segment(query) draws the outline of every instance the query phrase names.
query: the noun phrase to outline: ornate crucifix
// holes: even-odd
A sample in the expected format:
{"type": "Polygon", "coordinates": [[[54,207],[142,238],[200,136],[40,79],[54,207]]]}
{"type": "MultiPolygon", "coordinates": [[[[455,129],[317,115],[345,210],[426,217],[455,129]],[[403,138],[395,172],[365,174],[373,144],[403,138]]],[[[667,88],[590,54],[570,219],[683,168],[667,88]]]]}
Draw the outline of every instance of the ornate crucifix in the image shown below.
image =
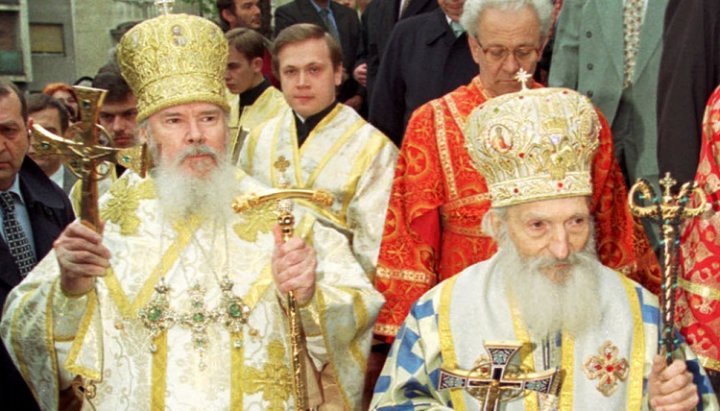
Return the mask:
{"type": "Polygon", "coordinates": [[[81,121],[72,125],[66,132],[64,136],[57,136],[37,124],[33,126],[34,147],[39,155],[61,155],[67,158],[66,164],[69,168],[81,181],[81,192],[80,215],[81,220],[96,230],[99,226],[98,198],[97,183],[100,179],[105,178],[110,169],[106,163],[102,169],[103,162],[116,163],[135,170],[140,174],[144,175],[149,164],[149,158],[145,145],[123,150],[105,146],[99,143],[102,135],[104,139],[111,140],[106,130],[97,123],[100,108],[103,102],[106,91],[100,89],[78,86],[73,86],[78,99],[81,121]]]}
{"type": "Polygon", "coordinates": [[[673,196],[671,190],[678,182],[671,177],[670,173],[666,173],[665,177],[658,182],[664,188],[662,196],[658,197],[653,188],[647,180],[641,178],[632,186],[628,196],[629,207],[633,214],[641,218],[649,218],[662,227],[664,250],[664,256],[660,298],[662,317],[661,336],[658,351],[665,356],[668,366],[672,361],[672,354],[675,348],[676,342],[673,335],[674,325],[675,295],[679,270],[678,252],[680,243],[679,236],[679,229],[683,220],[701,215],[710,208],[704,191],[692,181],[682,185],[677,195],[673,196]],[[697,206],[690,207],[689,203],[694,194],[697,206]]]}
{"type": "MultiPolygon", "coordinates": [[[[299,411],[305,411],[315,407],[320,404],[311,404],[308,393],[310,387],[313,392],[318,392],[317,379],[308,375],[307,365],[308,360],[306,343],[298,306],[293,292],[291,290],[287,295],[288,320],[290,333],[293,390],[295,399],[295,408],[299,411]],[[308,387],[308,383],[316,386],[308,387]]],[[[236,213],[241,213],[252,208],[258,207],[270,201],[278,201],[278,214],[277,222],[282,231],[283,241],[287,241],[292,237],[294,229],[294,217],[292,213],[292,199],[306,199],[321,206],[330,207],[333,202],[333,196],[328,192],[303,189],[281,189],[277,190],[271,190],[262,195],[251,195],[238,198],[234,201],[232,206],[236,213]]]]}
{"type": "Polygon", "coordinates": [[[519,397],[527,391],[533,391],[544,394],[557,395],[560,388],[561,378],[561,370],[553,369],[535,373],[529,373],[511,363],[514,356],[519,351],[523,344],[519,342],[488,342],[484,346],[489,355],[489,359],[482,357],[471,371],[441,368],[439,379],[438,389],[465,389],[470,395],[481,403],[480,411],[497,411],[499,403],[510,401],[519,397]]]}

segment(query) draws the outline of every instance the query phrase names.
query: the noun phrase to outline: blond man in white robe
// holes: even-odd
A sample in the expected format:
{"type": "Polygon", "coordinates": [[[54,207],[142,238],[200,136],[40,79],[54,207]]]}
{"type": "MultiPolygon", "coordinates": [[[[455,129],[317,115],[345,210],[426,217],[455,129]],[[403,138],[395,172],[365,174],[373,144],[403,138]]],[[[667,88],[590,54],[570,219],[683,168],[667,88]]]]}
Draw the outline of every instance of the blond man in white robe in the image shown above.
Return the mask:
{"type": "Polygon", "coordinates": [[[271,186],[322,189],[330,191],[337,200],[329,210],[313,208],[323,222],[344,232],[351,243],[356,256],[370,277],[374,274],[398,150],[389,139],[359,116],[354,110],[336,101],[336,87],[341,84],[343,77],[341,50],[336,41],[320,27],[309,24],[298,24],[281,31],[273,44],[273,67],[281,81],[283,94],[290,108],[281,111],[278,116],[254,130],[248,138],[240,154],[240,165],[250,175],[271,186]]]}

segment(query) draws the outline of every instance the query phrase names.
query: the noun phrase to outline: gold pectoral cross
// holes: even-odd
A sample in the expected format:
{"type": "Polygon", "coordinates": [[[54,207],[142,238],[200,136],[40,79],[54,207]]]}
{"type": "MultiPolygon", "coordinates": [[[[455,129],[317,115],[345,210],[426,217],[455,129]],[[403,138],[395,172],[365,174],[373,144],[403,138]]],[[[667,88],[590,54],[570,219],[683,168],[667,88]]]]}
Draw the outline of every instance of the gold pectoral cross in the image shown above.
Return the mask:
{"type": "Polygon", "coordinates": [[[502,341],[494,342],[486,341],[484,346],[490,358],[481,357],[471,371],[455,369],[441,368],[439,378],[438,389],[464,389],[481,404],[480,411],[497,411],[499,403],[510,401],[519,397],[527,391],[533,391],[543,394],[555,395],[559,393],[562,376],[562,372],[558,368],[535,373],[530,373],[510,363],[523,344],[519,342],[509,341],[502,341]]]}
{"type": "MultiPolygon", "coordinates": [[[[292,213],[292,199],[303,199],[311,201],[321,206],[330,207],[333,202],[333,196],[328,192],[303,189],[275,189],[261,195],[253,194],[235,199],[232,206],[236,213],[241,213],[259,207],[268,202],[277,201],[279,214],[277,220],[282,231],[283,241],[287,241],[292,237],[294,229],[294,217],[292,213]]],[[[287,295],[287,301],[288,321],[290,333],[292,372],[292,384],[296,410],[305,411],[318,404],[310,404],[308,384],[318,385],[317,379],[309,376],[307,368],[307,348],[298,305],[292,290],[287,295]]],[[[313,387],[313,391],[319,391],[318,387],[313,387]]]]}
{"type": "Polygon", "coordinates": [[[110,139],[106,130],[97,124],[99,112],[106,94],[106,90],[77,86],[72,87],[77,95],[82,122],[74,123],[67,131],[64,136],[58,136],[50,132],[38,124],[33,125],[32,132],[34,140],[33,145],[38,155],[60,155],[65,157],[67,166],[81,181],[81,189],[80,216],[82,221],[96,229],[99,227],[98,197],[97,182],[101,179],[106,177],[111,168],[107,167],[103,170],[99,167],[103,162],[115,163],[133,169],[143,176],[149,166],[149,155],[145,145],[122,150],[102,145],[100,141],[101,136],[110,139]]]}
{"type": "Polygon", "coordinates": [[[666,173],[665,177],[658,182],[664,188],[662,196],[658,197],[650,183],[644,179],[639,179],[631,188],[628,196],[629,208],[634,215],[643,218],[650,218],[662,227],[664,251],[664,256],[662,278],[662,292],[660,296],[662,319],[661,336],[658,349],[665,356],[668,366],[672,361],[672,354],[675,348],[676,342],[673,335],[674,324],[675,294],[680,267],[678,254],[680,241],[679,236],[679,228],[684,220],[701,215],[710,208],[703,190],[692,182],[688,182],[682,185],[677,195],[673,195],[671,191],[677,182],[671,177],[670,173],[666,173]],[[697,206],[689,206],[692,196],[697,202],[697,206]]]}

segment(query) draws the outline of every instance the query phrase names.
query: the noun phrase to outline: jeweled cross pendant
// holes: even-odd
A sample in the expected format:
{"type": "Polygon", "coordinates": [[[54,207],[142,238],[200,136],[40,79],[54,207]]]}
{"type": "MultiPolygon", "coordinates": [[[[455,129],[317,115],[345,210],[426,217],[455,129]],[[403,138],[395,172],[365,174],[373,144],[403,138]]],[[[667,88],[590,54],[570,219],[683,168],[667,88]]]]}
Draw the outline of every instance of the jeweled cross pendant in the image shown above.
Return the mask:
{"type": "Polygon", "coordinates": [[[487,341],[484,346],[490,357],[489,359],[482,357],[478,361],[476,367],[469,371],[456,369],[441,368],[439,378],[438,389],[464,389],[474,398],[481,403],[480,411],[497,411],[499,402],[506,402],[517,398],[528,390],[544,394],[558,395],[560,385],[560,372],[557,368],[537,373],[530,373],[512,364],[512,360],[523,344],[519,342],[493,342],[487,341]]]}

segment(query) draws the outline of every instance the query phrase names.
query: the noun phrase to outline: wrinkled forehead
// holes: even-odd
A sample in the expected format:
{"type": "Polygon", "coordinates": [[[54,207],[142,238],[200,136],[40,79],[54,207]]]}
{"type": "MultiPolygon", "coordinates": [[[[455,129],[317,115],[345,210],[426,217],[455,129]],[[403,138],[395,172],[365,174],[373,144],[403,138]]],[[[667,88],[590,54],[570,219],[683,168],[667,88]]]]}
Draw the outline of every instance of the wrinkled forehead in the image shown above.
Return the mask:
{"type": "Polygon", "coordinates": [[[562,221],[575,217],[586,217],[590,215],[590,196],[572,196],[574,197],[550,198],[545,200],[531,201],[514,205],[508,207],[508,217],[522,220],[533,219],[553,220],[562,221]]]}
{"type": "Polygon", "coordinates": [[[539,18],[535,10],[528,6],[515,10],[507,10],[495,8],[489,8],[481,12],[478,21],[477,37],[484,47],[497,45],[506,46],[538,45],[542,38],[539,18]]]}
{"type": "Polygon", "coordinates": [[[0,95],[0,121],[5,122],[16,122],[24,124],[22,117],[22,105],[18,96],[13,91],[8,91],[8,92],[0,95]]]}

